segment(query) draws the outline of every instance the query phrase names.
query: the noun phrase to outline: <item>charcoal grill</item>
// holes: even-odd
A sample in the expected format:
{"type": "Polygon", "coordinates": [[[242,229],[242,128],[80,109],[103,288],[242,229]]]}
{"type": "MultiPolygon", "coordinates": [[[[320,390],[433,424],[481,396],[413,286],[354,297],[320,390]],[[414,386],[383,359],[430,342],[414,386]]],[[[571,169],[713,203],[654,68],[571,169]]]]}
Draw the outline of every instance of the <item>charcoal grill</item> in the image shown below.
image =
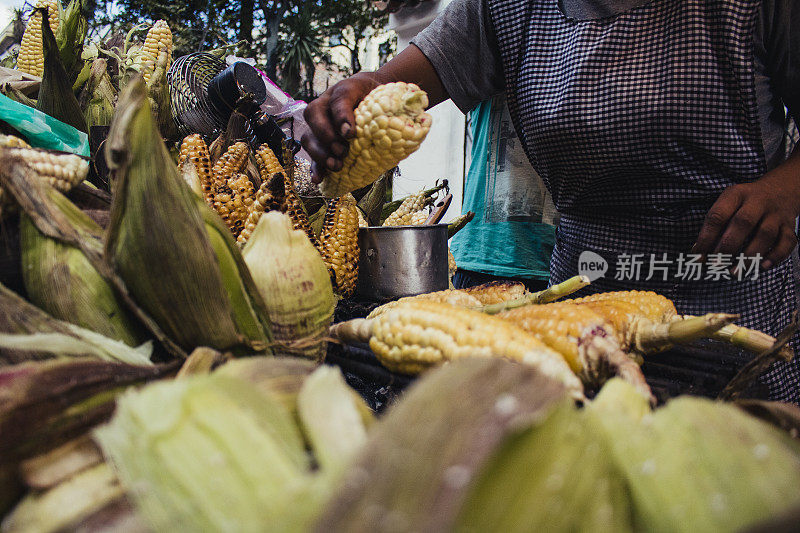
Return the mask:
{"type": "MultiPolygon", "coordinates": [[[[649,355],[642,367],[646,379],[659,403],[663,403],[670,398],[683,394],[715,398],[746,363],[753,358],[753,354],[721,342],[710,340],[702,340],[689,345],[676,346],[665,352],[649,355]]],[[[330,343],[326,363],[340,367],[348,383],[359,392],[373,409],[380,411],[393,401],[413,381],[413,377],[393,373],[385,369],[366,345],[343,345],[330,343]]],[[[334,316],[335,322],[365,317],[374,309],[383,303],[354,299],[343,299],[337,307],[334,316]]],[[[743,395],[750,398],[767,399],[767,389],[759,384],[755,384],[743,395]]]]}

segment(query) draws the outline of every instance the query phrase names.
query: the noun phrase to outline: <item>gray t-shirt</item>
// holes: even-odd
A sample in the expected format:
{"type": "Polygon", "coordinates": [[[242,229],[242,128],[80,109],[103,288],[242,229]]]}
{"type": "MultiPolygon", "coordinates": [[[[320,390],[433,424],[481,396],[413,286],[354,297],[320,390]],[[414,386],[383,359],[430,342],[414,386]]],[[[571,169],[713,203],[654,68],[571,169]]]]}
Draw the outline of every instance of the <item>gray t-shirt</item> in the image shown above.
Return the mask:
{"type": "MultiPolygon", "coordinates": [[[[451,99],[465,113],[482,101],[504,91],[504,75],[485,0],[454,0],[435,20],[412,41],[432,63],[451,99]]],[[[761,127],[768,168],[772,169],[785,159],[784,133],[786,126],[785,106],[796,120],[800,117],[800,29],[800,2],[796,0],[763,0],[754,35],[755,57],[755,80],[761,127]]],[[[575,20],[586,20],[604,18],[632,9],[651,0],[558,0],[564,15],[575,20]]]]}

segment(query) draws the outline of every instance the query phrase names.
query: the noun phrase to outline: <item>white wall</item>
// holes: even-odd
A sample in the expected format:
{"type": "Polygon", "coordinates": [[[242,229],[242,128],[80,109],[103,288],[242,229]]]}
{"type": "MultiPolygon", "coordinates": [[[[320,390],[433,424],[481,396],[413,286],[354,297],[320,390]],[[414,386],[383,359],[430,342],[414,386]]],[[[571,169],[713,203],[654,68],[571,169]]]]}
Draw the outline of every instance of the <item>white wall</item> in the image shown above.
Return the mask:
{"type": "MultiPolygon", "coordinates": [[[[465,117],[452,102],[447,101],[429,110],[433,119],[431,129],[418,151],[399,164],[401,175],[394,183],[393,196],[396,199],[432,186],[439,179],[448,178],[454,201],[442,221],[446,222],[459,215],[463,196],[464,161],[465,151],[465,117]]],[[[404,8],[389,17],[389,29],[394,29],[398,39],[398,52],[407,46],[412,39],[434,19],[436,15],[451,0],[441,0],[421,3],[413,8],[404,8]]]]}

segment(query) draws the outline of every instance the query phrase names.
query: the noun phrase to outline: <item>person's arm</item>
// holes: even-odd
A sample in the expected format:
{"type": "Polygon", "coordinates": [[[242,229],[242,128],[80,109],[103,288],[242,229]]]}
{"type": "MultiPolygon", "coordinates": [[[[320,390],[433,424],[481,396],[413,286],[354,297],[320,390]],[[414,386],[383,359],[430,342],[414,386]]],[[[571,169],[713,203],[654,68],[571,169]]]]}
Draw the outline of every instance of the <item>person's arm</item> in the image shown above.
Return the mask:
{"type": "Polygon", "coordinates": [[[429,105],[433,106],[447,99],[448,95],[432,64],[418,47],[412,44],[405,49],[375,72],[361,72],[336,84],[307,106],[304,115],[313,133],[302,136],[302,145],[316,162],[318,170],[335,171],[341,169],[343,158],[346,152],[347,140],[353,136],[355,131],[354,109],[359,102],[373,89],[379,85],[397,81],[402,81],[416,84],[428,94],[429,105]]]}
{"type": "MultiPolygon", "coordinates": [[[[695,251],[702,254],[714,253],[735,254],[741,253],[749,257],[762,256],[762,268],[767,269],[780,263],[789,256],[796,245],[795,220],[800,213],[800,148],[796,147],[788,159],[753,183],[736,185],[725,190],[710,210],[698,238],[695,251]]],[[[800,33],[794,30],[800,23],[800,9],[794,0],[764,0],[761,23],[769,75],[776,90],[796,121],[800,116],[800,33]]]]}

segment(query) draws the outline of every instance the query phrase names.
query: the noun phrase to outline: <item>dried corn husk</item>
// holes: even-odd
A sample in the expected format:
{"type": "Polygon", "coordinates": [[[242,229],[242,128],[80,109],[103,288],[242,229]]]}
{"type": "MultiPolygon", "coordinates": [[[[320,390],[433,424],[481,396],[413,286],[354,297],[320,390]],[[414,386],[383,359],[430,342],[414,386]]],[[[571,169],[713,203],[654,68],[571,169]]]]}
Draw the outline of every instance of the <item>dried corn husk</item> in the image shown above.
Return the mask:
{"type": "Polygon", "coordinates": [[[139,78],[128,85],[122,95],[106,146],[106,157],[116,185],[105,254],[124,280],[133,296],[171,338],[187,351],[201,345],[221,350],[265,351],[269,342],[268,321],[254,310],[253,300],[259,298],[257,294],[247,294],[247,282],[237,261],[238,249],[225,228],[226,237],[215,228],[218,218],[207,212],[203,200],[195,195],[181,181],[174,163],[160,138],[152,118],[144,84],[139,78]]]}
{"type": "MultiPolygon", "coordinates": [[[[111,287],[92,265],[81,250],[45,235],[39,231],[27,215],[22,214],[20,227],[21,253],[25,286],[30,301],[54,317],[121,341],[131,346],[137,346],[147,339],[142,328],[130,315],[111,287]]],[[[86,242],[102,252],[103,230],[61,194],[51,189],[47,191],[54,206],[58,208],[65,220],[86,237],[86,242]]]]}
{"type": "Polygon", "coordinates": [[[325,357],[326,344],[324,338],[331,322],[336,302],[327,268],[321,257],[304,232],[293,229],[291,219],[283,213],[273,211],[264,214],[242,252],[245,261],[266,303],[276,344],[285,352],[319,360],[325,357]]]}
{"type": "Polygon", "coordinates": [[[565,389],[560,383],[545,377],[534,369],[505,360],[464,358],[431,371],[406,393],[401,401],[393,405],[371,431],[367,443],[355,462],[351,465],[315,527],[315,531],[382,531],[392,528],[404,531],[447,531],[451,529],[473,477],[507,437],[544,416],[564,399],[565,389]]]}
{"type": "Polygon", "coordinates": [[[59,49],[54,35],[46,18],[43,18],[42,23],[44,51],[44,71],[36,105],[37,109],[83,132],[89,132],[78,102],[72,90],[72,82],[59,55],[59,49]]]}
{"type": "Polygon", "coordinates": [[[99,58],[92,61],[89,77],[81,94],[81,102],[84,115],[88,128],[95,126],[109,126],[113,118],[116,95],[108,70],[107,59],[99,58]]]}
{"type": "Polygon", "coordinates": [[[36,490],[45,490],[53,488],[77,474],[87,469],[102,463],[104,460],[101,452],[87,433],[45,453],[23,461],[20,465],[20,473],[26,485],[30,488],[36,490]]]}
{"type": "Polygon", "coordinates": [[[311,505],[314,500],[304,498],[313,478],[300,434],[290,415],[282,405],[245,382],[220,375],[211,375],[155,384],[120,398],[114,420],[94,433],[105,455],[110,458],[141,514],[155,531],[260,531],[271,528],[283,531],[280,524],[302,516],[302,507],[311,505]]]}

